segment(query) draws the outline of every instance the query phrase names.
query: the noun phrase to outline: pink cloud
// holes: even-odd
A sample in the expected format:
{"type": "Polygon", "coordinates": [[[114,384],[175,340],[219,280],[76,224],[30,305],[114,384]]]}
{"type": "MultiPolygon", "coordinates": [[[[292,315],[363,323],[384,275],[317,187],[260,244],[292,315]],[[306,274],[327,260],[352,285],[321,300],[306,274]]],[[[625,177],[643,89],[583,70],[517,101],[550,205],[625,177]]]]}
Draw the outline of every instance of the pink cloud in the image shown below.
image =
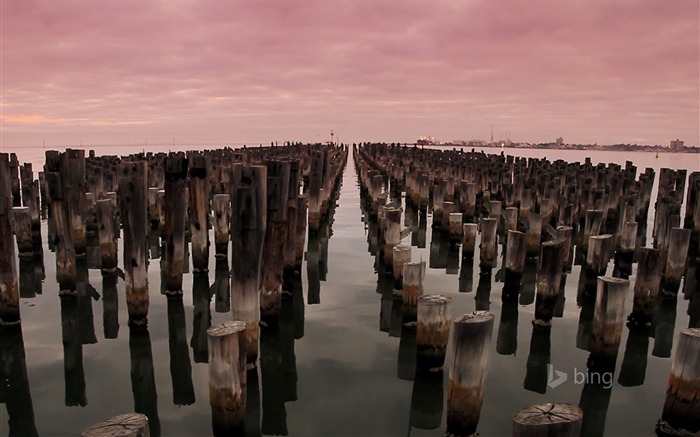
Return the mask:
{"type": "Polygon", "coordinates": [[[46,144],[143,142],[143,138],[181,138],[197,142],[264,142],[289,139],[313,141],[335,128],[343,140],[411,140],[429,133],[441,139],[486,138],[492,123],[499,130],[510,129],[514,140],[548,141],[562,134],[567,141],[609,143],[637,141],[663,145],[676,136],[696,146],[700,139],[700,55],[699,6],[697,0],[600,2],[568,1],[323,2],[319,1],[155,2],[13,1],[2,1],[2,148],[46,144]],[[26,121],[36,117],[36,126],[26,121]]]}

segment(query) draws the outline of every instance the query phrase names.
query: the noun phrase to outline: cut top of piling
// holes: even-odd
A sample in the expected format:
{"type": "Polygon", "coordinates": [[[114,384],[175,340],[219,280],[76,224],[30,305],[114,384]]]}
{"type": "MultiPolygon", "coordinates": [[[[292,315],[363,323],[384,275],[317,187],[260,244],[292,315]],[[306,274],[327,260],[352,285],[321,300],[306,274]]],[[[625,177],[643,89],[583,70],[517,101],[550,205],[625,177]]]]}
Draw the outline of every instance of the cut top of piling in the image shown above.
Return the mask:
{"type": "Polygon", "coordinates": [[[129,413],[112,417],[90,427],[81,433],[81,437],[121,437],[138,436],[149,437],[148,419],[145,415],[137,413],[129,413]]]}
{"type": "Polygon", "coordinates": [[[582,421],[583,412],[579,407],[575,405],[564,403],[545,403],[541,404],[536,404],[522,409],[515,414],[513,418],[513,423],[521,426],[534,427],[551,427],[558,424],[573,423],[582,421]]]}
{"type": "Polygon", "coordinates": [[[242,321],[227,321],[219,325],[214,326],[210,327],[207,331],[207,336],[217,337],[221,337],[229,335],[235,333],[240,332],[245,330],[246,323],[242,321]]]}
{"type": "Polygon", "coordinates": [[[435,306],[446,305],[450,303],[452,299],[447,296],[435,294],[429,295],[424,295],[419,298],[420,305],[435,306]]]}
{"type": "Polygon", "coordinates": [[[475,312],[463,314],[457,317],[453,322],[457,324],[468,323],[475,324],[480,323],[487,322],[494,319],[494,313],[487,311],[473,311],[475,312]]]}

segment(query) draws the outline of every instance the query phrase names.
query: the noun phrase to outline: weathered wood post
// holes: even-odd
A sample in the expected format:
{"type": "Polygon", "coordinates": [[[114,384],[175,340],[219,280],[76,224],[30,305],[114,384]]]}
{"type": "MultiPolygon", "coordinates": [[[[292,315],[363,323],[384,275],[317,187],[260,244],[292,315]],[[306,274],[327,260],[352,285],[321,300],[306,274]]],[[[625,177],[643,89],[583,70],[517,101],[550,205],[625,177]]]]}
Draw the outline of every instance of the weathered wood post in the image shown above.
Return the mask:
{"type": "Polygon", "coordinates": [[[155,187],[149,187],[147,191],[148,207],[148,220],[150,224],[150,229],[158,229],[160,222],[160,214],[158,202],[158,198],[159,188],[155,187]]]}
{"type": "Polygon", "coordinates": [[[604,214],[602,210],[588,210],[586,212],[583,236],[582,247],[585,253],[587,251],[588,245],[588,241],[590,236],[599,235],[601,231],[604,217],[604,214]]]}
{"type": "Polygon", "coordinates": [[[621,276],[628,277],[632,272],[632,264],[637,241],[637,234],[638,224],[635,222],[627,222],[622,225],[618,249],[615,254],[615,267],[621,276]]]}
{"type": "Polygon", "coordinates": [[[321,211],[321,190],[323,182],[323,170],[324,154],[320,151],[313,151],[311,158],[311,162],[309,178],[308,203],[308,226],[310,232],[317,232],[320,227],[321,211]]]}
{"type": "Polygon", "coordinates": [[[53,224],[55,234],[53,243],[56,249],[56,275],[59,286],[59,295],[70,294],[74,294],[76,290],[76,257],[69,225],[68,217],[68,213],[64,205],[64,201],[60,174],[56,172],[47,172],[45,174],[47,185],[48,196],[50,200],[51,210],[51,220],[53,224]]]}
{"type": "Polygon", "coordinates": [[[540,251],[540,247],[542,230],[542,219],[540,214],[530,212],[524,216],[526,233],[525,240],[526,256],[530,258],[534,258],[538,256],[540,251]]]}
{"type": "Polygon", "coordinates": [[[451,298],[443,295],[423,295],[418,299],[417,318],[417,333],[416,337],[417,357],[416,363],[418,369],[423,371],[442,368],[446,355],[452,318],[451,313],[451,298]]]}
{"type": "MultiPolygon", "coordinates": [[[[64,203],[67,209],[68,215],[68,220],[71,231],[71,236],[77,256],[84,256],[86,252],[85,195],[86,193],[86,183],[85,150],[68,149],[62,156],[61,175],[63,186],[63,193],[65,197],[64,203]]],[[[145,202],[143,205],[144,209],[147,205],[145,202]]]]}
{"type": "Polygon", "coordinates": [[[14,221],[14,229],[17,245],[18,256],[22,258],[31,258],[33,255],[33,247],[32,230],[30,212],[28,207],[12,207],[12,217],[14,221]]]}
{"type": "Polygon", "coordinates": [[[448,228],[450,242],[454,244],[454,243],[458,243],[462,240],[463,236],[463,214],[459,212],[454,212],[449,215],[448,223],[449,221],[449,230],[448,228]]]}
{"type": "Polygon", "coordinates": [[[577,406],[571,404],[561,403],[546,403],[544,404],[535,404],[520,410],[513,416],[513,428],[512,437],[576,437],[580,436],[583,414],[582,410],[577,406]]]}
{"type": "Polygon", "coordinates": [[[182,295],[183,291],[182,282],[185,265],[185,217],[187,213],[187,201],[185,183],[187,176],[188,160],[182,155],[172,154],[165,159],[165,172],[163,211],[164,218],[163,239],[165,247],[165,263],[164,276],[166,293],[170,295],[182,295]]]}
{"type": "Polygon", "coordinates": [[[210,212],[210,208],[209,204],[211,191],[208,176],[208,165],[206,155],[193,154],[190,161],[189,174],[189,187],[191,215],[190,230],[191,234],[192,252],[193,272],[208,272],[209,250],[209,235],[208,228],[210,212]]]}
{"type": "Polygon", "coordinates": [[[480,267],[482,274],[489,274],[491,270],[496,265],[497,237],[497,232],[498,222],[492,218],[483,218],[480,220],[481,230],[480,255],[480,267]]]}
{"type": "Polygon", "coordinates": [[[86,429],[81,433],[81,437],[150,437],[150,433],[147,415],[136,413],[128,413],[112,417],[95,424],[86,429]]]}
{"type": "Polygon", "coordinates": [[[248,363],[255,365],[258,357],[260,309],[260,274],[264,240],[266,232],[267,214],[267,168],[263,166],[246,166],[235,163],[232,168],[232,208],[235,213],[231,221],[231,233],[232,239],[231,250],[232,268],[231,280],[232,316],[234,320],[240,320],[246,323],[245,331],[248,363]]]}
{"type": "Polygon", "coordinates": [[[305,194],[297,197],[297,207],[296,211],[297,217],[295,235],[295,254],[294,267],[295,271],[301,273],[306,238],[307,218],[308,196],[305,194]]]}
{"type": "Polygon", "coordinates": [[[472,260],[474,255],[477,235],[478,229],[478,225],[474,223],[467,223],[463,225],[462,248],[462,259],[472,260]]]}
{"type": "Polygon", "coordinates": [[[15,257],[15,244],[12,232],[12,200],[10,188],[9,159],[7,153],[0,153],[0,325],[20,323],[19,292],[17,261],[15,257]]]}
{"type": "Polygon", "coordinates": [[[504,215],[505,231],[513,231],[517,230],[518,216],[518,208],[514,207],[509,207],[504,210],[504,215]]]}
{"type": "Polygon", "coordinates": [[[508,230],[506,249],[504,283],[505,283],[504,292],[508,295],[517,294],[519,289],[525,264],[525,257],[526,253],[525,242],[525,234],[514,230],[508,230]]]}
{"type": "Polygon", "coordinates": [[[241,321],[228,321],[220,325],[211,327],[207,330],[209,357],[209,398],[212,411],[212,427],[214,436],[227,436],[243,433],[246,409],[246,337],[245,333],[246,323],[241,321]]]}
{"type": "Polygon", "coordinates": [[[406,263],[403,266],[403,283],[402,289],[403,311],[403,319],[404,323],[417,322],[417,307],[419,299],[423,294],[423,282],[425,275],[426,264],[424,260],[420,262],[406,263]]]}
{"type": "Polygon", "coordinates": [[[591,354],[589,358],[589,369],[604,370],[614,369],[618,353],[619,345],[624,325],[624,306],[626,294],[629,289],[629,281],[624,279],[609,277],[598,277],[598,289],[596,294],[595,311],[590,349],[591,354]]]}
{"type": "Polygon", "coordinates": [[[262,282],[260,292],[260,308],[262,320],[269,323],[276,323],[281,309],[282,299],[282,291],[284,268],[284,254],[283,243],[286,237],[286,226],[287,198],[289,189],[290,167],[289,161],[267,161],[267,223],[263,249],[262,264],[262,282]]]}
{"type": "Polygon", "coordinates": [[[586,261],[584,268],[584,287],[585,295],[590,296],[594,296],[597,288],[597,277],[605,275],[614,241],[609,233],[604,235],[593,235],[589,237],[588,247],[586,261]]]}
{"type": "Polygon", "coordinates": [[[101,271],[105,274],[112,274],[116,272],[117,266],[117,248],[116,239],[114,233],[114,211],[111,199],[101,199],[96,202],[96,213],[98,224],[98,234],[100,251],[101,271]]]}
{"type": "Polygon", "coordinates": [[[659,292],[663,266],[663,254],[659,249],[641,248],[637,271],[637,275],[634,288],[634,296],[633,309],[629,319],[631,326],[644,327],[650,327],[653,320],[654,310],[656,306],[659,292]]]}
{"type": "Polygon", "coordinates": [[[228,247],[230,239],[229,233],[230,229],[231,204],[230,202],[230,194],[215,194],[213,198],[214,224],[215,252],[217,258],[228,258],[228,247]]]}
{"type": "Polygon", "coordinates": [[[656,428],[666,435],[690,435],[700,431],[700,387],[700,328],[688,328],[680,331],[677,347],[671,369],[662,416],[656,428]]]}
{"type": "Polygon", "coordinates": [[[680,286],[681,279],[685,270],[688,251],[690,245],[691,229],[676,228],[672,228],[670,233],[669,242],[669,247],[667,255],[663,281],[663,295],[677,296],[676,295],[680,286]]]}
{"type": "Polygon", "coordinates": [[[560,226],[556,228],[557,232],[557,240],[562,241],[563,247],[563,272],[570,272],[572,267],[573,255],[573,249],[572,245],[573,237],[573,228],[570,226],[560,226]]]}
{"type": "Polygon", "coordinates": [[[286,237],[283,245],[284,267],[284,280],[286,284],[292,281],[294,277],[297,240],[298,212],[299,203],[298,201],[301,172],[299,159],[290,161],[290,172],[287,196],[286,201],[286,226],[285,233],[286,237]]]}
{"type": "Polygon", "coordinates": [[[542,244],[536,283],[536,301],[534,325],[542,327],[551,327],[551,320],[554,314],[554,310],[560,290],[560,286],[563,267],[563,242],[550,241],[542,244]]]}
{"type": "Polygon", "coordinates": [[[494,316],[492,312],[479,311],[459,316],[453,323],[453,334],[451,352],[451,361],[449,367],[449,377],[447,403],[447,435],[464,437],[473,435],[476,431],[479,420],[482,403],[487,372],[488,359],[494,320],[494,316]]]}
{"type": "Polygon", "coordinates": [[[400,225],[401,215],[401,208],[385,208],[384,225],[384,242],[383,251],[385,263],[389,266],[393,268],[393,247],[400,243],[401,239],[400,235],[401,233],[400,225]]]}
{"type": "Polygon", "coordinates": [[[402,296],[403,280],[403,270],[404,264],[409,263],[411,259],[411,245],[396,245],[393,249],[393,265],[394,287],[394,295],[402,296]]]}
{"type": "Polygon", "coordinates": [[[140,161],[121,162],[119,166],[119,193],[124,241],[124,264],[127,304],[130,325],[145,325],[147,321],[149,302],[147,269],[148,271],[147,240],[148,223],[147,218],[147,160],[138,160],[140,161]]]}

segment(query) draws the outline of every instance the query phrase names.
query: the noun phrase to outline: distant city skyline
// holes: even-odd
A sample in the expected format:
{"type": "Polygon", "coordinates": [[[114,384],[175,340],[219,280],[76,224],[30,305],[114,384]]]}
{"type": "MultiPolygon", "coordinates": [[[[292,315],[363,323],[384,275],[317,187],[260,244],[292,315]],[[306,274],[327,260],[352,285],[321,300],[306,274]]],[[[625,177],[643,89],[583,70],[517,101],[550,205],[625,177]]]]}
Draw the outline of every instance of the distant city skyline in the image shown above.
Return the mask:
{"type": "Polygon", "coordinates": [[[669,146],[676,138],[695,148],[700,144],[700,4],[697,0],[581,2],[575,1],[349,1],[263,1],[257,2],[183,1],[1,1],[0,55],[0,141],[3,152],[22,147],[48,147],[139,144],[268,144],[272,141],[326,142],[332,139],[350,143],[363,141],[414,142],[423,135],[442,140],[490,140],[492,125],[495,140],[508,138],[513,142],[554,142],[560,137],[568,144],[641,144],[669,146]]]}

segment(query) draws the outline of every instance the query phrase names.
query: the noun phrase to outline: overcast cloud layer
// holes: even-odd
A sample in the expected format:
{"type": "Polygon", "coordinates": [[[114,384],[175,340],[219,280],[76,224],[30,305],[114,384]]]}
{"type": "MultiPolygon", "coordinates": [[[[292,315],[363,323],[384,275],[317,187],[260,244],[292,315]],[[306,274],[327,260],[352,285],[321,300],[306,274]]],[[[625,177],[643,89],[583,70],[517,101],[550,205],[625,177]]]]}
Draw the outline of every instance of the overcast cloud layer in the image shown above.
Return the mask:
{"type": "Polygon", "coordinates": [[[676,136],[695,146],[700,138],[700,4],[697,0],[651,1],[326,1],[94,1],[2,1],[2,127],[2,150],[20,147],[78,145],[166,143],[268,143],[273,140],[328,141],[332,129],[342,141],[412,141],[424,134],[443,140],[489,139],[492,124],[496,140],[508,130],[513,141],[552,141],[559,136],[572,143],[633,143],[666,145],[676,136]]]}

